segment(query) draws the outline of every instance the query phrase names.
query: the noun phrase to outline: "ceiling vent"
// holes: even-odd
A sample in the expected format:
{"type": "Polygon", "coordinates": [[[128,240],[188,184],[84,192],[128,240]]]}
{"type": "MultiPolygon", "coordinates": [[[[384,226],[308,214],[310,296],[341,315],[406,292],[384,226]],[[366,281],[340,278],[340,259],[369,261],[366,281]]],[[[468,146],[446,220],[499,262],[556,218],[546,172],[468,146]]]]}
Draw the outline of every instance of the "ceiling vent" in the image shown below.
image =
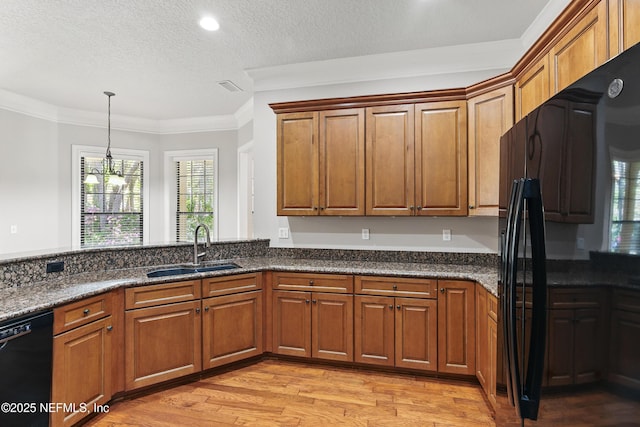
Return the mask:
{"type": "Polygon", "coordinates": [[[222,80],[224,81],[219,81],[217,82],[220,86],[224,88],[230,92],[238,92],[243,91],[243,89],[236,85],[236,84],[229,80],[222,80]]]}

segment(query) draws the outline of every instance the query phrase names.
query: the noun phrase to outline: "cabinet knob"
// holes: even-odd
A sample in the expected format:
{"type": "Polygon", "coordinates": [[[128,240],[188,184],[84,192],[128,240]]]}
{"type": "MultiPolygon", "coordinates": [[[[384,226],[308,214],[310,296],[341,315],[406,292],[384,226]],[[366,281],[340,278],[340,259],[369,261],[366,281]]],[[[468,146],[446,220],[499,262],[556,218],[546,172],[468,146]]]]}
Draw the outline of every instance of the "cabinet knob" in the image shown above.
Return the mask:
{"type": "Polygon", "coordinates": [[[475,209],[475,206],[473,205],[469,205],[468,208],[471,209],[475,209]]]}
{"type": "Polygon", "coordinates": [[[209,310],[209,306],[207,306],[204,308],[205,312],[208,312],[209,310]]]}
{"type": "Polygon", "coordinates": [[[412,211],[416,210],[415,209],[415,205],[414,207],[413,205],[408,208],[412,211]]]}
{"type": "Polygon", "coordinates": [[[389,306],[390,309],[393,309],[393,305],[391,303],[389,306]]]}
{"type": "Polygon", "coordinates": [[[314,280],[309,280],[309,285],[313,285],[314,284],[314,280]]]}
{"type": "Polygon", "coordinates": [[[106,327],[106,330],[110,332],[111,331],[113,330],[113,326],[111,325],[110,325],[106,327]]]}
{"type": "Polygon", "coordinates": [[[440,288],[440,292],[444,294],[445,292],[445,288],[440,288]]]}
{"type": "Polygon", "coordinates": [[[393,286],[393,290],[397,290],[398,287],[395,283],[393,286]]]}
{"type": "Polygon", "coordinates": [[[418,206],[417,209],[419,211],[420,211],[424,208],[422,206],[418,206]]]}
{"type": "Polygon", "coordinates": [[[85,309],[83,312],[83,313],[86,317],[90,312],[90,309],[85,309]]]}
{"type": "Polygon", "coordinates": [[[196,308],[195,311],[198,315],[199,314],[201,310],[199,309],[201,308],[196,308]]]}
{"type": "Polygon", "coordinates": [[[396,308],[399,310],[401,309],[401,305],[398,304],[396,308]]]}
{"type": "Polygon", "coordinates": [[[304,301],[308,304],[311,302],[309,301],[311,300],[307,299],[304,301]]]}
{"type": "Polygon", "coordinates": [[[318,210],[318,207],[317,206],[313,206],[313,210],[316,211],[318,210]]]}
{"type": "Polygon", "coordinates": [[[315,304],[317,304],[317,300],[315,299],[314,299],[311,301],[315,304]]]}
{"type": "Polygon", "coordinates": [[[321,212],[323,210],[325,210],[325,208],[326,207],[322,206],[320,208],[321,212]]]}

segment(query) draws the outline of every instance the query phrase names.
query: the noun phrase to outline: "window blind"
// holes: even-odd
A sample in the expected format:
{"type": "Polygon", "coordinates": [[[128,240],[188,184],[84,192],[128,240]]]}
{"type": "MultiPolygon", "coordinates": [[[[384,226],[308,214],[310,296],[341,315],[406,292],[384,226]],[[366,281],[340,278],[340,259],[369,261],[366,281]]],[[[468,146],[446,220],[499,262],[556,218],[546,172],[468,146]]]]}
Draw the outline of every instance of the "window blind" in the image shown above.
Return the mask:
{"type": "Polygon", "coordinates": [[[640,254],[640,161],[625,161],[613,160],[612,165],[613,182],[612,197],[612,207],[610,237],[610,251],[634,254],[640,254]]]}
{"type": "Polygon", "coordinates": [[[82,247],[92,247],[142,244],[143,240],[143,162],[138,160],[114,159],[113,164],[115,170],[122,171],[125,184],[121,186],[115,186],[109,183],[109,176],[103,173],[103,158],[81,157],[81,216],[80,238],[82,247]],[[84,182],[88,174],[94,174],[98,180],[98,184],[88,184],[84,182]]]}
{"type": "Polygon", "coordinates": [[[207,225],[209,229],[213,231],[214,217],[214,161],[210,159],[202,159],[200,160],[182,160],[176,162],[177,193],[176,238],[178,242],[193,242],[195,229],[199,223],[207,225]]]}

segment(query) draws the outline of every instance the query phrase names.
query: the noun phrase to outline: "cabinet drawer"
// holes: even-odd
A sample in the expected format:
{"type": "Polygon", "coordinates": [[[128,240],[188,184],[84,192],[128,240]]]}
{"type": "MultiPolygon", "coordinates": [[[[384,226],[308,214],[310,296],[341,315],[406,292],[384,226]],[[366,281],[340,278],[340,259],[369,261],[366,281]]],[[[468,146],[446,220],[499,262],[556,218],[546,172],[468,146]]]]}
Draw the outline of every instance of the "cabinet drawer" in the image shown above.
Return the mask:
{"type": "Polygon", "coordinates": [[[131,309],[161,305],[198,299],[201,297],[201,284],[200,280],[194,280],[163,284],[143,286],[126,289],[125,296],[125,307],[127,310],[131,309]]]}
{"type": "Polygon", "coordinates": [[[640,292],[636,291],[616,289],[613,295],[613,308],[616,310],[620,310],[633,312],[640,313],[640,292]]]}
{"type": "Polygon", "coordinates": [[[282,290],[298,290],[337,293],[353,293],[353,276],[349,275],[341,275],[327,274],[274,272],[272,278],[272,288],[282,290]]]}
{"type": "Polygon", "coordinates": [[[604,294],[602,288],[573,288],[569,289],[551,288],[549,294],[549,309],[556,309],[589,308],[596,308],[602,306],[604,302],[604,294]]]}
{"type": "Polygon", "coordinates": [[[95,320],[111,315],[112,311],[112,295],[110,292],[85,299],[54,309],[54,335],[59,334],[89,323],[95,320]]]}
{"type": "Polygon", "coordinates": [[[437,279],[420,279],[393,277],[357,276],[355,279],[355,291],[357,294],[378,295],[390,295],[408,297],[433,298],[437,298],[437,279]]]}
{"type": "Polygon", "coordinates": [[[494,296],[490,294],[489,293],[487,300],[488,316],[492,319],[497,322],[498,318],[498,299],[494,296]]]}
{"type": "Polygon", "coordinates": [[[216,277],[202,280],[202,292],[203,298],[225,295],[257,290],[262,289],[262,273],[247,273],[249,274],[244,274],[220,277],[216,277]]]}

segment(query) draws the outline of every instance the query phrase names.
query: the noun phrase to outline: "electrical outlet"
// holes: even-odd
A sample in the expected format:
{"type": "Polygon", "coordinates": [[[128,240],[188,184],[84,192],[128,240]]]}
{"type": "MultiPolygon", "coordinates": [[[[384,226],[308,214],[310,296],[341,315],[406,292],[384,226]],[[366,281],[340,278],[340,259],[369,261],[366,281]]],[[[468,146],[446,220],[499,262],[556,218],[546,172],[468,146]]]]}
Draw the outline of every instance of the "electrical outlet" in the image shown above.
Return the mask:
{"type": "Polygon", "coordinates": [[[283,227],[278,229],[278,237],[282,239],[288,239],[289,237],[289,229],[285,227],[283,227]]]}
{"type": "Polygon", "coordinates": [[[362,239],[365,240],[369,240],[370,236],[370,230],[367,228],[363,228],[362,231],[362,239]]]}
{"type": "Polygon", "coordinates": [[[584,238],[577,238],[576,243],[576,248],[579,250],[584,250],[585,248],[585,242],[584,238]]]}
{"type": "Polygon", "coordinates": [[[442,240],[445,241],[451,241],[451,230],[449,229],[443,229],[442,232],[442,240]]]}
{"type": "Polygon", "coordinates": [[[17,225],[11,225],[10,228],[10,233],[12,234],[16,234],[18,233],[18,229],[17,225]]]}

